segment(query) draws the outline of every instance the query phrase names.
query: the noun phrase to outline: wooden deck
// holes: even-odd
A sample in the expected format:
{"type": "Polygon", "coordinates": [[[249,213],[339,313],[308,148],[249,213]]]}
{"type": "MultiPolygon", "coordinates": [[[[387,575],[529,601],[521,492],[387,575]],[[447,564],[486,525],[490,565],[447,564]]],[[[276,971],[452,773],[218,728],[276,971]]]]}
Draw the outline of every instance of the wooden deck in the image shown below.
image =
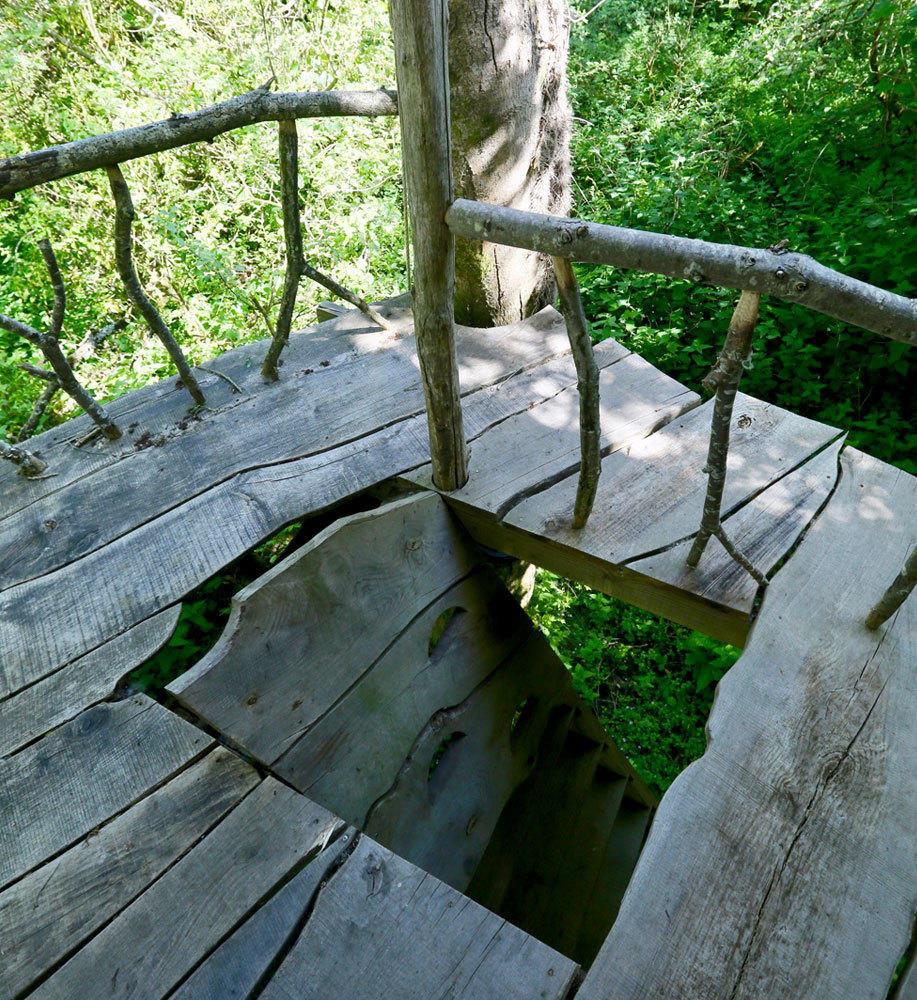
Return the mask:
{"type": "Polygon", "coordinates": [[[917,481],[846,446],[838,431],[745,396],[737,402],[724,509],[731,538],[773,579],[762,589],[712,541],[697,571],[683,561],[702,508],[709,404],[612,340],[600,346],[604,462],[594,514],[582,532],[569,528],[579,453],[576,377],[562,320],[552,309],[512,328],[458,331],[471,481],[443,502],[430,491],[426,419],[409,314],[398,300],[385,307],[399,330],[382,334],[352,312],[291,338],[278,384],[264,386],[258,373],[263,344],[240,348],[210,363],[242,388],[202,372],[210,408],[193,417],[174,378],[111,403],[126,438],[77,449],[69,442],[87,430],[83,417],[33,440],[54,477],[31,482],[0,468],[0,991],[2,997],[436,997],[729,998],[883,998],[910,935],[917,899],[915,598],[874,634],[861,622],[904,560],[917,532],[917,481]],[[706,752],[665,795],[631,877],[655,800],[569,692],[555,658],[481,562],[473,540],[534,562],[746,648],[718,689],[706,752]],[[119,680],[170,639],[185,594],[281,527],[393,482],[409,493],[375,512],[337,522],[243,594],[224,638],[206,659],[173,684],[168,706],[141,695],[114,700],[119,680]],[[444,731],[463,718],[461,800],[427,791],[444,731]],[[439,616],[459,606],[464,612],[436,648],[427,645],[439,616]],[[603,845],[585,860],[565,849],[577,840],[603,845]],[[558,920],[552,907],[566,899],[577,920],[558,920]],[[542,707],[530,723],[520,691],[542,707]],[[605,942],[587,932],[615,921],[605,942]]]}

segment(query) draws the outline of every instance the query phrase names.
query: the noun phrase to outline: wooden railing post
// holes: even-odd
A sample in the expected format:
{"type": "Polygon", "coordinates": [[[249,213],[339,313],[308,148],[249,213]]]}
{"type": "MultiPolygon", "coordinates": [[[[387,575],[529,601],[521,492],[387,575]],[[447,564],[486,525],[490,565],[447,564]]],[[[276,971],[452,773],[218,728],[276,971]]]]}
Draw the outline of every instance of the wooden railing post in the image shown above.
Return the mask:
{"type": "Polygon", "coordinates": [[[391,0],[390,10],[394,41],[405,179],[414,254],[413,310],[418,351],[427,407],[434,485],[446,491],[462,487],[468,478],[454,337],[454,293],[455,239],[445,222],[445,214],[453,199],[449,105],[448,46],[448,17],[446,0],[391,0]]]}

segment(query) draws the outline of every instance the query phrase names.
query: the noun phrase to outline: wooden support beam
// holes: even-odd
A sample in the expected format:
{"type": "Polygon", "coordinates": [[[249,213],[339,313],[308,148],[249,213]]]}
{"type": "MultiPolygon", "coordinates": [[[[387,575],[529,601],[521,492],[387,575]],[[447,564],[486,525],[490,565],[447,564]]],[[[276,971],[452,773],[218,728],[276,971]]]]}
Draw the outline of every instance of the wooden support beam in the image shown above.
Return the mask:
{"type": "Polygon", "coordinates": [[[747,248],[533,213],[457,198],[449,208],[446,221],[454,235],[477,241],[486,240],[577,260],[640,270],[710,285],[770,294],[904,343],[917,344],[917,300],[895,294],[827,268],[809,256],[781,250],[747,248]]]}
{"type": "Polygon", "coordinates": [[[0,162],[0,198],[11,199],[15,193],[50,181],[201,141],[208,141],[225,132],[256,123],[267,121],[332,116],[392,116],[397,114],[396,94],[385,90],[349,92],[343,91],[272,93],[262,87],[219,104],[185,114],[177,114],[169,119],[58,145],[12,157],[0,162]]]}
{"type": "Polygon", "coordinates": [[[454,310],[455,240],[444,219],[453,197],[449,102],[448,47],[448,15],[446,0],[392,0],[390,10],[395,49],[404,168],[414,255],[414,315],[419,358],[426,399],[434,484],[446,492],[462,487],[468,478],[454,337],[454,310]]]}

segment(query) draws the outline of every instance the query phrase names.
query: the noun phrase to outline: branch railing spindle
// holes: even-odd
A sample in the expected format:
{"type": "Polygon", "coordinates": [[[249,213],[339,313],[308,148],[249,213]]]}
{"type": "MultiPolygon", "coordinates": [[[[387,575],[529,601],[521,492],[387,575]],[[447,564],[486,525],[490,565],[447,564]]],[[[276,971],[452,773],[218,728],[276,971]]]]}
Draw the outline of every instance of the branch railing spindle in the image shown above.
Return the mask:
{"type": "Polygon", "coordinates": [[[115,258],[118,271],[128,297],[144,318],[150,329],[162,343],[176,367],[182,382],[198,406],[204,405],[205,398],[179,345],[153,303],[145,293],[137,275],[132,259],[132,225],[135,214],[129,188],[119,166],[115,165],[106,168],[109,181],[116,208],[115,219],[115,258]]]}

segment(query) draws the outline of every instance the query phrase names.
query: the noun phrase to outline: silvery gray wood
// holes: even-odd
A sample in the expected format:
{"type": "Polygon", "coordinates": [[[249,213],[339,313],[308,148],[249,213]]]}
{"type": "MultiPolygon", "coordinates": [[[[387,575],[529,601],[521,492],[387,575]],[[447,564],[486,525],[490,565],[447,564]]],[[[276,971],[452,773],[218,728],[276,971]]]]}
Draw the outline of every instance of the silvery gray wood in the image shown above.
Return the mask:
{"type": "Polygon", "coordinates": [[[708,751],[679,777],[664,797],[616,922],[578,995],[583,1000],[807,997],[811,1000],[885,997],[897,962],[910,938],[917,893],[917,783],[917,674],[914,670],[917,606],[906,602],[878,634],[865,628],[864,615],[889,566],[901,563],[913,536],[917,480],[853,449],[844,450],[837,490],[769,587],[744,654],[720,683],[708,728],[708,751]]]}
{"type": "Polygon", "coordinates": [[[578,969],[575,964],[363,835],[354,852],[318,894],[313,911],[296,943],[262,995],[263,1000],[326,1000],[333,991],[362,1000],[426,1000],[434,996],[458,1000],[560,1000],[566,996],[578,969]]]}
{"type": "Polygon", "coordinates": [[[259,88],[210,107],[175,115],[168,119],[101,135],[89,137],[10,157],[0,162],[0,198],[11,198],[15,193],[53,180],[197,142],[208,141],[225,132],[259,122],[309,117],[397,115],[397,95],[390,91],[330,91],[271,93],[267,87],[259,88]]]}
{"type": "MultiPolygon", "coordinates": [[[[786,554],[836,486],[839,455],[845,440],[840,438],[797,469],[775,482],[723,521],[733,543],[763,572],[770,572],[786,554]]],[[[758,590],[758,583],[731,558],[715,537],[709,544],[697,569],[690,569],[684,562],[692,541],[684,541],[658,554],[629,562],[629,569],[677,588],[693,591],[703,598],[750,612],[758,590]]]]}
{"type": "Polygon", "coordinates": [[[0,814],[4,819],[0,855],[0,888],[9,884],[132,804],[196,759],[212,745],[210,737],[144,695],[137,695],[127,701],[97,704],[0,765],[0,814]]]}
{"type": "MultiPolygon", "coordinates": [[[[492,472],[482,488],[485,498],[450,495],[449,501],[474,536],[485,544],[527,560],[734,644],[743,645],[748,626],[748,603],[734,602],[729,591],[696,595],[683,577],[677,587],[636,571],[629,564],[695,533],[704,495],[703,466],[707,450],[710,402],[670,421],[664,428],[606,456],[592,516],[584,529],[572,529],[571,519],[576,487],[575,473],[539,492],[540,472],[528,472],[512,457],[521,450],[507,430],[502,441],[493,440],[500,427],[491,432],[493,443],[486,465],[490,470],[502,470],[508,485],[500,486],[500,474],[492,472]],[[503,522],[494,516],[505,509],[503,522]]],[[[737,398],[736,417],[724,502],[727,512],[754,496],[838,436],[833,429],[741,394],[737,398]]],[[[533,426],[539,417],[537,408],[525,416],[533,426]]]]}
{"type": "Polygon", "coordinates": [[[300,927],[308,917],[316,893],[320,884],[348,848],[355,831],[350,830],[345,834],[341,834],[288,883],[258,909],[198,967],[169,1000],[245,1000],[252,995],[262,978],[270,975],[270,967],[282,957],[285,949],[295,941],[300,927]]]}
{"type": "Polygon", "coordinates": [[[0,966],[3,970],[3,986],[8,995],[18,995],[99,930],[182,855],[259,781],[255,771],[229,750],[217,748],[87,836],[57,858],[52,859],[0,893],[0,966]]]}
{"type": "Polygon", "coordinates": [[[8,756],[60,724],[71,719],[88,707],[112,694],[119,679],[156,653],[172,636],[181,610],[180,605],[175,605],[142,622],[94,650],[66,665],[43,680],[10,695],[0,702],[0,756],[8,756]]]}
{"type": "Polygon", "coordinates": [[[572,259],[641,270],[702,283],[769,294],[906,343],[917,344],[917,300],[893,293],[828,268],[806,255],[716,243],[529,212],[457,198],[448,209],[447,223],[456,235],[475,241],[488,240],[572,259]]]}
{"type": "MultiPolygon", "coordinates": [[[[106,403],[106,411],[125,429],[125,437],[116,442],[100,442],[77,449],[68,443],[81,437],[91,429],[92,423],[87,416],[81,415],[29,439],[54,465],[55,477],[24,484],[0,464],[0,521],[37,500],[58,492],[77,479],[106,467],[134,452],[137,440],[144,432],[176,434],[180,421],[188,422],[189,410],[187,396],[173,377],[152,383],[106,403]]],[[[323,360],[331,360],[349,352],[371,352],[380,350],[379,331],[352,312],[293,334],[285,351],[285,366],[291,372],[301,373],[307,368],[319,369],[323,360]]],[[[269,342],[261,341],[239,346],[209,361],[206,366],[233,379],[247,396],[265,389],[258,369],[269,342]]],[[[199,377],[207,392],[210,407],[218,411],[242,401],[231,385],[218,377],[204,372],[199,377]]],[[[409,306],[404,295],[380,303],[380,308],[397,323],[400,332],[409,333],[411,329],[409,306]]]]}
{"type": "Polygon", "coordinates": [[[321,851],[343,826],[340,819],[268,776],[209,833],[30,995],[38,1000],[82,1000],[100,995],[108,1000],[122,1000],[165,996],[271,895],[321,851]]]}
{"type": "MultiPolygon", "coordinates": [[[[374,434],[308,458],[250,471],[216,486],[76,562],[36,580],[7,590],[0,598],[0,647],[9,651],[0,664],[0,696],[37,679],[170,604],[282,526],[423,463],[429,457],[424,414],[388,426],[374,434]],[[60,616],[60,593],[70,593],[65,616],[60,616]],[[41,624],[50,615],[55,618],[57,628],[51,632],[41,624]],[[112,566],[131,567],[131,572],[113,575],[112,566]]],[[[466,424],[471,437],[546,396],[558,393],[575,378],[571,359],[562,354],[471,394],[466,401],[466,424]]],[[[566,345],[562,329],[541,338],[539,352],[551,358],[556,344],[566,345]]],[[[499,360],[487,366],[495,379],[502,367],[499,360]]]]}
{"type": "Polygon", "coordinates": [[[470,573],[481,557],[437,494],[427,493],[403,498],[377,510],[341,519],[235,596],[231,616],[224,633],[207,656],[168,687],[189,709],[270,765],[360,680],[404,628],[445,590],[470,573]]]}
{"type": "MultiPolygon", "coordinates": [[[[450,501],[458,507],[468,506],[498,514],[515,501],[567,476],[575,476],[580,460],[579,399],[576,384],[498,424],[478,439],[472,447],[468,485],[449,494],[450,501]]],[[[594,347],[600,378],[601,449],[605,454],[643,438],[698,404],[699,397],[633,353],[622,357],[622,347],[613,340],[604,341],[594,347]]],[[[431,485],[428,468],[422,469],[408,477],[420,485],[431,485]]],[[[572,523],[573,501],[571,497],[569,519],[572,523]]]]}
{"type": "MultiPolygon", "coordinates": [[[[400,419],[424,412],[423,388],[418,376],[414,337],[375,337],[376,351],[342,351],[324,363],[313,361],[314,371],[296,375],[284,364],[282,381],[234,396],[219,411],[189,422],[184,413],[175,426],[152,425],[155,444],[133,451],[100,474],[85,476],[0,523],[0,586],[6,587],[40,576],[89,553],[214,486],[248,470],[314,454],[367,435],[400,419]],[[165,432],[164,441],[154,436],[165,432]]],[[[562,320],[548,308],[535,318],[502,330],[464,330],[460,371],[466,393],[567,350],[566,342],[561,343],[562,320]]]]}

